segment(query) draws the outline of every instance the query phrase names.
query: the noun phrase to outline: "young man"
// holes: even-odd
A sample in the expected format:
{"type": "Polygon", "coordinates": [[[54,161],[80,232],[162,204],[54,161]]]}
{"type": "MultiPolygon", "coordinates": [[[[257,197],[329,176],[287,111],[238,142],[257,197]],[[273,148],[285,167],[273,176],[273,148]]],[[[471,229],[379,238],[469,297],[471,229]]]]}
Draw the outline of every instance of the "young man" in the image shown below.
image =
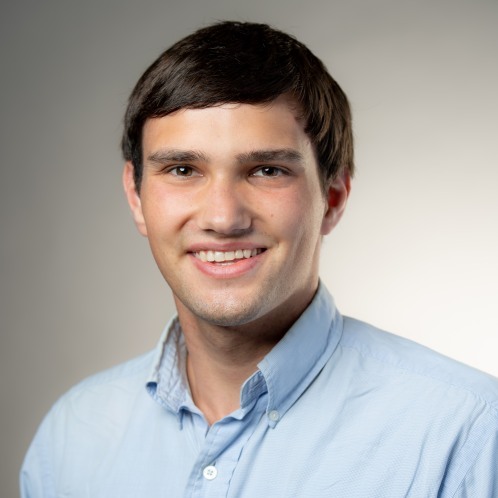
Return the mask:
{"type": "Polygon", "coordinates": [[[498,497],[498,382],[493,379],[415,344],[340,315],[317,275],[321,241],[341,218],[348,196],[353,168],[351,117],[346,97],[318,59],[297,40],[265,25],[225,22],[202,29],[171,47],[142,75],[129,100],[123,140],[125,190],[138,231],[147,237],[159,268],[173,293],[178,315],[168,325],[156,351],[88,379],[63,396],[45,419],[26,457],[21,476],[22,497],[267,497],[474,497],[498,497]]]}

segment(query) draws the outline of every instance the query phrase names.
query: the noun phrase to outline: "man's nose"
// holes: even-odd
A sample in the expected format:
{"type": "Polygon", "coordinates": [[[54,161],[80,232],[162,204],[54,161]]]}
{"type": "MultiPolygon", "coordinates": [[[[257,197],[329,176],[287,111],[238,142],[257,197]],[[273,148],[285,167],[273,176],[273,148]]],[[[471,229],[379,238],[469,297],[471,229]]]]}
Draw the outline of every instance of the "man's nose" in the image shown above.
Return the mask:
{"type": "Polygon", "coordinates": [[[204,187],[202,194],[202,200],[198,214],[198,226],[203,230],[209,230],[226,235],[232,235],[247,231],[251,227],[252,219],[251,212],[249,204],[242,181],[236,181],[225,179],[213,179],[204,187]]]}

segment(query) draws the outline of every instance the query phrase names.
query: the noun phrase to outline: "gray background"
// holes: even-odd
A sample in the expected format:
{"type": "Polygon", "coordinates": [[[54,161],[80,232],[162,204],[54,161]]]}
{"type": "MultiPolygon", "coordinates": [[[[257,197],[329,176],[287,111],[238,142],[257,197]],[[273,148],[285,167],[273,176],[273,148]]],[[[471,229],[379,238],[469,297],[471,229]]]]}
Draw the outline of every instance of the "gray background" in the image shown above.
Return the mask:
{"type": "Polygon", "coordinates": [[[126,99],[140,73],[164,48],[196,28],[219,19],[266,21],[297,36],[321,57],[350,97],[354,113],[358,172],[346,217],[324,244],[322,274],[342,311],[416,340],[498,376],[498,320],[496,310],[498,291],[498,212],[497,93],[498,3],[494,0],[419,0],[203,1],[28,1],[2,2],[1,30],[1,157],[0,206],[1,227],[0,342],[1,434],[0,497],[17,496],[17,473],[23,455],[42,416],[59,395],[82,377],[152,348],[174,306],[149,254],[146,241],[136,234],[120,187],[121,161],[118,146],[126,99]]]}

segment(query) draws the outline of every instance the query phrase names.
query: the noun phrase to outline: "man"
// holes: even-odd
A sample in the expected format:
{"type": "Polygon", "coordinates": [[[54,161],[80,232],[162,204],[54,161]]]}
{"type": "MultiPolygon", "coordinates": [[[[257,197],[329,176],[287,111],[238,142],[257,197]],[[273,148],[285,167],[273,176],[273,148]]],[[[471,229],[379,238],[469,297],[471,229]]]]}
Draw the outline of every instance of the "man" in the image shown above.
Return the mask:
{"type": "Polygon", "coordinates": [[[44,421],[28,453],[20,476],[23,497],[290,497],[468,497],[485,498],[498,497],[498,381],[415,344],[339,314],[317,274],[321,242],[340,220],[348,197],[353,166],[351,119],[346,97],[318,59],[306,47],[288,35],[259,24],[224,22],[197,31],[162,54],[138,81],[129,101],[122,144],[125,160],[124,187],[138,231],[147,237],[159,268],[172,290],[178,314],[168,325],[156,351],[83,381],[58,401],[44,421]]]}

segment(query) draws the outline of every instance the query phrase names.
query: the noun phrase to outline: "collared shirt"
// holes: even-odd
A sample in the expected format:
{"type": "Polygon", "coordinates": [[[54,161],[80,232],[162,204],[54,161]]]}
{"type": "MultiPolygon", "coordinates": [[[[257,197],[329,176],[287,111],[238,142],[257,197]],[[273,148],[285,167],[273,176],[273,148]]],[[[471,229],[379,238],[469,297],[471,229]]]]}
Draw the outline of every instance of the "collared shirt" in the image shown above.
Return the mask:
{"type": "Polygon", "coordinates": [[[186,349],[176,318],[168,325],[156,351],[87,379],[63,396],[45,418],[28,452],[21,473],[22,498],[58,497],[189,498],[333,497],[342,498],[498,498],[498,380],[460,364],[412,342],[381,331],[356,320],[339,315],[327,290],[322,285],[310,306],[258,366],[258,370],[242,385],[239,408],[210,427],[192,400],[185,374],[186,349]]]}

